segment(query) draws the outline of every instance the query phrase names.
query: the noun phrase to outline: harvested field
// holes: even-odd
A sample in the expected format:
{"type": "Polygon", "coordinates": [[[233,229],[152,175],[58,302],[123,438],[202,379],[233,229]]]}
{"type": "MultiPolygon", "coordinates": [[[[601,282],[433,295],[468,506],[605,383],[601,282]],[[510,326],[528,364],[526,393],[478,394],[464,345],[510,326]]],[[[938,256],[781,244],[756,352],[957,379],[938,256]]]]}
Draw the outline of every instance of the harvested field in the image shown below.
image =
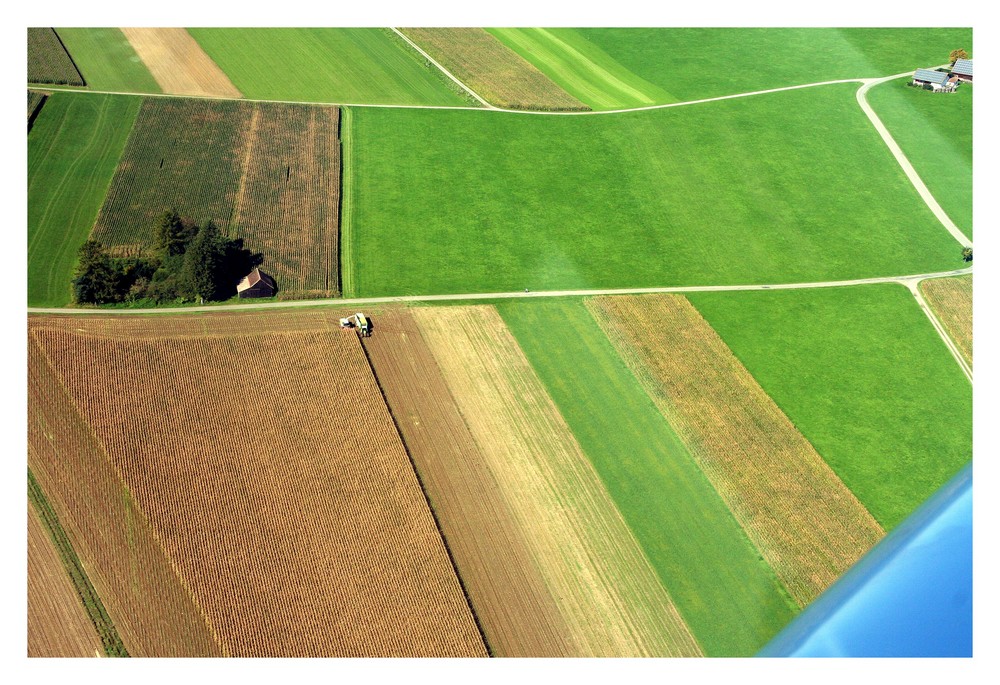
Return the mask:
{"type": "Polygon", "coordinates": [[[53,543],[33,506],[29,504],[27,517],[28,525],[27,552],[27,656],[32,657],[90,657],[103,655],[101,641],[87,614],[53,543]]]}
{"type": "Polygon", "coordinates": [[[280,293],[298,297],[328,297],[338,295],[339,117],[338,108],[302,105],[152,98],[144,101],[91,236],[107,245],[133,249],[149,249],[156,217],[173,206],[182,215],[199,222],[209,218],[231,236],[243,238],[248,249],[264,254],[263,269],[276,278],[280,293]]]}
{"type": "Polygon", "coordinates": [[[493,656],[530,657],[574,656],[573,643],[566,637],[570,631],[533,560],[530,544],[476,444],[412,315],[406,310],[394,310],[377,316],[377,333],[363,342],[443,533],[493,656]]]}
{"type": "Polygon", "coordinates": [[[918,284],[922,294],[970,366],[973,362],[973,278],[971,274],[952,278],[928,279],[918,284]]]}
{"type": "Polygon", "coordinates": [[[685,297],[656,295],[599,297],[587,301],[595,318],[658,406],[677,431],[699,465],[794,599],[804,606],[838,578],[884,534],[881,527],[771,399],[685,297]]]}
{"type": "Polygon", "coordinates": [[[53,28],[29,28],[27,30],[27,79],[29,83],[46,83],[85,86],[84,79],[53,28]]]}
{"type": "Polygon", "coordinates": [[[176,578],[200,607],[221,651],[230,656],[482,656],[485,648],[420,487],[356,335],[336,329],[336,317],[327,313],[197,316],[162,319],[31,319],[30,337],[44,351],[120,478],[174,568],[176,578]]]}
{"type": "Polygon", "coordinates": [[[416,308],[412,311],[489,471],[529,545],[532,557],[561,613],[576,656],[695,656],[702,652],[575,439],[496,310],[489,306],[416,308]]]}
{"type": "Polygon", "coordinates": [[[459,79],[491,104],[505,108],[560,111],[586,111],[591,109],[557,85],[537,68],[482,28],[404,28],[403,32],[459,79]]]}
{"type": "Polygon", "coordinates": [[[33,123],[44,103],[46,99],[46,94],[40,92],[27,90],[27,115],[28,131],[30,132],[33,123]]]}
{"type": "Polygon", "coordinates": [[[123,33],[164,93],[183,95],[210,96],[239,99],[242,95],[225,74],[205,52],[184,28],[121,28],[123,33]]]}

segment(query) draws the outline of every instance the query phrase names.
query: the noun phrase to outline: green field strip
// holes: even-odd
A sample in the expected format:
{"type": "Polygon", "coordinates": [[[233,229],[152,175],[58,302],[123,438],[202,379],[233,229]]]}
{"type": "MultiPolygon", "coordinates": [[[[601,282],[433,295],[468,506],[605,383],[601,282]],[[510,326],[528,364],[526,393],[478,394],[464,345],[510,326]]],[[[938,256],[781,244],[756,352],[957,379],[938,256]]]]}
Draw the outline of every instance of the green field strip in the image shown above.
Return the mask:
{"type": "Polygon", "coordinates": [[[241,92],[249,99],[281,100],[332,103],[467,106],[467,100],[446,84],[435,68],[424,64],[420,55],[386,29],[367,28],[189,28],[189,32],[241,92]]]}
{"type": "Polygon", "coordinates": [[[972,458],[972,388],[948,349],[906,288],[891,284],[838,288],[760,292],[692,293],[687,296],[766,391],[888,533],[972,458]]]}
{"type": "Polygon", "coordinates": [[[580,299],[501,303],[496,306],[545,386],[688,625],[708,656],[751,656],[792,618],[794,604],[672,429],[604,335],[580,299]]]}
{"type": "Polygon", "coordinates": [[[354,278],[355,256],[352,225],[353,221],[353,197],[354,187],[352,110],[348,107],[342,107],[340,125],[341,155],[341,180],[340,199],[341,205],[339,214],[340,232],[338,240],[341,295],[346,298],[356,297],[354,278]]]}
{"type": "Polygon", "coordinates": [[[120,29],[116,28],[59,28],[58,32],[91,89],[101,91],[149,93],[162,93],[161,89],[120,29]]]}
{"type": "Polygon", "coordinates": [[[129,133],[139,110],[140,97],[56,93],[51,95],[35,121],[28,138],[28,305],[45,307],[68,305],[72,294],[71,284],[78,248],[88,237],[109,186],[129,133]]]}
{"type": "Polygon", "coordinates": [[[29,469],[27,477],[28,485],[28,500],[34,507],[45,529],[53,543],[87,614],[99,636],[107,657],[128,657],[129,655],[115,627],[94,587],[91,583],[83,566],[49,502],[29,469]]]}
{"type": "Polygon", "coordinates": [[[963,265],[953,240],[925,205],[857,103],[855,84],[838,84],[678,108],[600,116],[535,116],[498,112],[358,108],[353,117],[354,236],[357,261],[365,266],[355,274],[356,294],[362,296],[614,288],[807,282],[942,271],[963,265]]]}
{"type": "Polygon", "coordinates": [[[973,88],[970,84],[962,84],[955,93],[934,93],[906,85],[912,80],[906,78],[878,85],[867,93],[867,100],[880,118],[935,198],[951,219],[971,238],[973,231],[973,88]]]}
{"type": "Polygon", "coordinates": [[[647,28],[608,28],[560,29],[565,33],[577,34],[579,40],[608,56],[634,75],[668,91],[677,99],[685,101],[839,79],[879,77],[944,63],[951,50],[962,47],[971,52],[972,32],[969,28],[846,28],[647,28]]]}
{"type": "Polygon", "coordinates": [[[571,29],[505,28],[487,30],[494,36],[535,66],[570,94],[596,110],[604,110],[646,106],[676,102],[676,98],[665,90],[637,76],[571,29]]]}

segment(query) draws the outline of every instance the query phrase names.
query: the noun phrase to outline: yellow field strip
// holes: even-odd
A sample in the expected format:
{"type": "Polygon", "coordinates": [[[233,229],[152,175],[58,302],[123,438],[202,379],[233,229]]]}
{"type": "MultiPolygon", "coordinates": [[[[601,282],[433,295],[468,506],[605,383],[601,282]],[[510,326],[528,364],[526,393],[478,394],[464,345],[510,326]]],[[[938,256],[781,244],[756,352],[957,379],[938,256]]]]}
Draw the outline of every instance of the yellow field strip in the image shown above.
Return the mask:
{"type": "Polygon", "coordinates": [[[489,469],[527,539],[535,560],[569,628],[579,656],[696,656],[702,652],[572,434],[496,310],[489,306],[414,309],[413,313],[489,469]]]}
{"type": "Polygon", "coordinates": [[[885,534],[881,527],[762,388],[686,298],[675,295],[597,297],[587,301],[588,308],[682,440],[750,538],[800,606],[809,602],[839,577],[885,534]]]}
{"type": "Polygon", "coordinates": [[[971,368],[973,361],[973,283],[972,274],[965,276],[922,281],[919,285],[920,291],[971,368]]]}
{"type": "Polygon", "coordinates": [[[182,28],[121,28],[124,35],[163,91],[167,94],[240,98],[242,94],[188,32],[182,28]]]}

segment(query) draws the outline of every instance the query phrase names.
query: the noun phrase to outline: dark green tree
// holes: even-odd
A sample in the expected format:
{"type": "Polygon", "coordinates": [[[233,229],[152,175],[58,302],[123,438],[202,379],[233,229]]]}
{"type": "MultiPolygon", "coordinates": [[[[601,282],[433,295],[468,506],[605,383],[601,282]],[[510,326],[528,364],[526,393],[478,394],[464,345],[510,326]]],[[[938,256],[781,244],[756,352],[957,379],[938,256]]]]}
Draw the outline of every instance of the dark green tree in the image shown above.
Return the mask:
{"type": "Polygon", "coordinates": [[[183,254],[187,245],[199,228],[190,222],[185,222],[174,208],[163,212],[158,218],[154,230],[154,248],[164,259],[183,254]]]}
{"type": "Polygon", "coordinates": [[[121,275],[113,260],[104,253],[101,243],[93,240],[89,240],[80,247],[78,254],[78,262],[73,281],[74,300],[78,303],[94,303],[98,304],[118,301],[118,288],[121,275]]]}
{"type": "Polygon", "coordinates": [[[962,257],[965,262],[973,262],[973,249],[970,247],[965,247],[962,251],[962,257]]]}
{"type": "Polygon", "coordinates": [[[221,289],[219,273],[224,261],[226,241],[213,221],[209,220],[198,231],[187,247],[180,276],[180,286],[185,292],[181,295],[194,295],[209,300],[219,299],[221,289]]]}

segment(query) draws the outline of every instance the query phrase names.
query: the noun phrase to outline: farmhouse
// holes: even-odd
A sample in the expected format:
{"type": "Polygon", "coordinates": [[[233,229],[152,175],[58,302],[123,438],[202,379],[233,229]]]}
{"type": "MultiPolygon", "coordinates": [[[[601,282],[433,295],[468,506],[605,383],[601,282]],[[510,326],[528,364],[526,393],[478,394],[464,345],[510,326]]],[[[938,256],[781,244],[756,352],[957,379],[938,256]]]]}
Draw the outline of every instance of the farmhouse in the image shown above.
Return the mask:
{"type": "Polygon", "coordinates": [[[960,80],[969,82],[973,82],[973,60],[958,59],[952,67],[949,76],[956,77],[960,80]]]}
{"type": "Polygon", "coordinates": [[[930,85],[934,91],[943,91],[950,92],[955,89],[954,85],[948,82],[949,74],[945,72],[941,72],[927,69],[917,69],[914,73],[912,84],[920,86],[925,86],[930,85]]]}
{"type": "Polygon", "coordinates": [[[272,277],[260,271],[259,268],[254,268],[248,275],[243,278],[237,286],[238,296],[242,298],[269,297],[273,296],[277,290],[275,282],[272,277]]]}

